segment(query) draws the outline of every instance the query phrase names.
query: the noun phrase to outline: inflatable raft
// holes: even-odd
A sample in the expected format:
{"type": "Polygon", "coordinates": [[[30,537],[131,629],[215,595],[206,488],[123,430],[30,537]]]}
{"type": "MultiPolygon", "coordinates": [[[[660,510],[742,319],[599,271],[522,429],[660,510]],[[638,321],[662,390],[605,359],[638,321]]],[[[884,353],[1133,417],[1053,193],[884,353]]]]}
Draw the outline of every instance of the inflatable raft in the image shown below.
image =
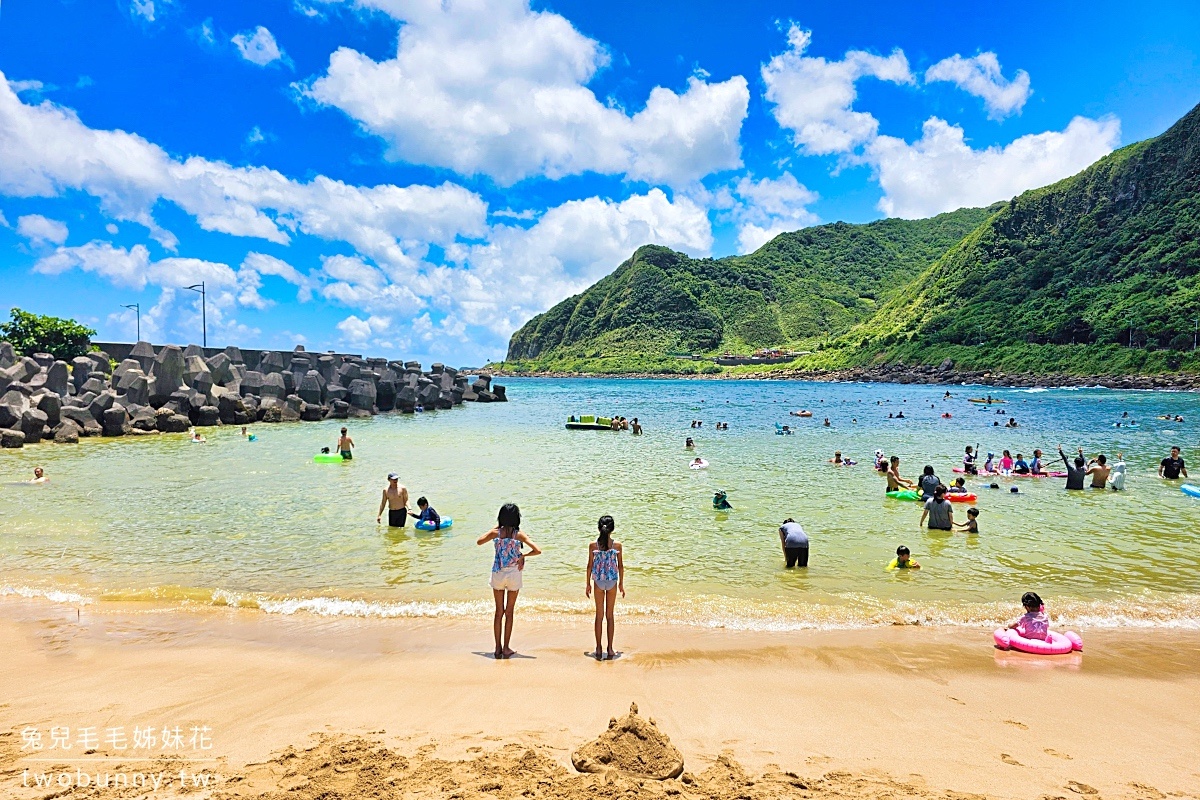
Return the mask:
{"type": "Polygon", "coordinates": [[[570,416],[564,427],[570,430],[612,430],[612,418],[598,417],[591,415],[584,415],[580,416],[570,416]]]}
{"type": "Polygon", "coordinates": [[[430,531],[445,530],[451,528],[453,524],[453,519],[448,517],[442,517],[440,527],[435,527],[432,522],[424,520],[418,520],[415,524],[416,529],[424,531],[430,531]]]}
{"type": "Polygon", "coordinates": [[[994,642],[996,647],[1002,650],[1007,650],[1011,649],[1023,652],[1044,655],[1061,655],[1070,653],[1074,651],[1082,651],[1083,645],[1081,638],[1077,633],[1070,631],[1063,633],[1053,631],[1049,632],[1045,640],[1028,639],[1020,635],[1015,630],[999,629],[994,632],[994,642]]]}
{"type": "MultiPolygon", "coordinates": [[[[1052,471],[1040,474],[1024,473],[1013,473],[1006,475],[996,471],[986,472],[981,470],[977,474],[978,477],[995,477],[1018,478],[1063,478],[1067,477],[1067,473],[1063,471],[1052,471]]],[[[960,467],[956,467],[951,471],[958,474],[966,474],[964,469],[960,467]]]]}
{"type": "Polygon", "coordinates": [[[340,454],[318,454],[313,457],[313,461],[316,463],[343,463],[344,459],[340,454]]]}
{"type": "Polygon", "coordinates": [[[886,496],[892,499],[908,501],[917,501],[921,500],[921,493],[916,490],[909,489],[909,490],[892,491],[886,492],[886,496]]]}
{"type": "Polygon", "coordinates": [[[1200,498],[1200,486],[1197,486],[1189,484],[1185,484],[1180,487],[1182,492],[1192,497],[1200,498]]]}

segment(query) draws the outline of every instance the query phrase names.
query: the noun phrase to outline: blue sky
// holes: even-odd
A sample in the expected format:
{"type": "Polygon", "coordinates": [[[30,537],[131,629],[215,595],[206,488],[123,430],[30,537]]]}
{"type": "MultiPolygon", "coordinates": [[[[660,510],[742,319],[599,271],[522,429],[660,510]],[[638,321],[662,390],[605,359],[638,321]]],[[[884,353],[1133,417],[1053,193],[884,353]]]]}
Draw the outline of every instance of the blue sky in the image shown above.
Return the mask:
{"type": "Polygon", "coordinates": [[[0,314],[12,306],[87,321],[104,340],[133,341],[134,317],[123,304],[141,303],[143,338],[184,343],[200,340],[199,297],[183,287],[206,281],[210,344],[338,350],[468,365],[501,357],[511,332],[528,318],[611,271],[639,245],[654,241],[699,256],[752,251],[778,232],[824,222],[926,216],[967,205],[983,205],[1072,174],[1118,146],[1158,134],[1200,101],[1200,4],[1167,2],[1133,15],[1126,4],[920,4],[919,11],[893,3],[525,3],[518,0],[261,0],[251,3],[174,0],[8,0],[0,18],[0,314]]]}

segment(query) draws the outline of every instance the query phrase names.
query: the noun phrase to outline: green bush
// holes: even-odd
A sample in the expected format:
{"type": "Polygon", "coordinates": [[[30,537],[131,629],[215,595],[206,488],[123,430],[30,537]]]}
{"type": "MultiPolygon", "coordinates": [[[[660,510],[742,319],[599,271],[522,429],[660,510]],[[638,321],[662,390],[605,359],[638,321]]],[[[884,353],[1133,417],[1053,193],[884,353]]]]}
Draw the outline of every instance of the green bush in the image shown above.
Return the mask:
{"type": "Polygon", "coordinates": [[[91,337],[96,335],[96,331],[71,320],[29,313],[18,308],[12,308],[10,322],[0,325],[0,340],[8,341],[20,355],[29,355],[40,352],[49,353],[57,359],[68,361],[89,351],[91,337]]]}

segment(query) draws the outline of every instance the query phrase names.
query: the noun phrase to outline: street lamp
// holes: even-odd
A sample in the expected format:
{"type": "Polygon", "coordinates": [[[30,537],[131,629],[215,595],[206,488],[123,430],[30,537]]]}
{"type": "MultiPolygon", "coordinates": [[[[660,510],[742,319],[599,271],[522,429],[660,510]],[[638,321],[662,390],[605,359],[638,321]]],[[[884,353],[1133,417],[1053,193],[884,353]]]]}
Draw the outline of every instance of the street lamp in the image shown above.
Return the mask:
{"type": "Polygon", "coordinates": [[[122,306],[128,309],[135,310],[137,317],[137,341],[141,341],[140,332],[140,303],[136,303],[122,306]]]}
{"type": "Polygon", "coordinates": [[[202,346],[207,348],[206,331],[206,293],[205,282],[202,281],[200,284],[184,287],[189,290],[196,291],[202,295],[202,346]]]}

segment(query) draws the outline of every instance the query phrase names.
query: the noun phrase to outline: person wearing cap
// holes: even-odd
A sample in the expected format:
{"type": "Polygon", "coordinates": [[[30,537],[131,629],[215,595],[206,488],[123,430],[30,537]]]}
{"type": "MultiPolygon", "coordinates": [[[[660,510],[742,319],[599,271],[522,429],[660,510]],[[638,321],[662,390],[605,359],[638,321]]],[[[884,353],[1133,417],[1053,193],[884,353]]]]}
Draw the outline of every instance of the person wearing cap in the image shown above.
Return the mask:
{"type": "Polygon", "coordinates": [[[1029,464],[1030,474],[1036,476],[1041,475],[1045,475],[1046,473],[1042,459],[1043,454],[1040,449],[1035,449],[1033,452],[1033,457],[1029,464]]]}
{"type": "Polygon", "coordinates": [[[377,516],[377,524],[381,521],[384,508],[388,508],[389,527],[400,528],[405,527],[408,513],[407,507],[408,499],[407,489],[399,483],[399,476],[395,473],[389,473],[387,487],[383,490],[381,502],[377,516]]]}

